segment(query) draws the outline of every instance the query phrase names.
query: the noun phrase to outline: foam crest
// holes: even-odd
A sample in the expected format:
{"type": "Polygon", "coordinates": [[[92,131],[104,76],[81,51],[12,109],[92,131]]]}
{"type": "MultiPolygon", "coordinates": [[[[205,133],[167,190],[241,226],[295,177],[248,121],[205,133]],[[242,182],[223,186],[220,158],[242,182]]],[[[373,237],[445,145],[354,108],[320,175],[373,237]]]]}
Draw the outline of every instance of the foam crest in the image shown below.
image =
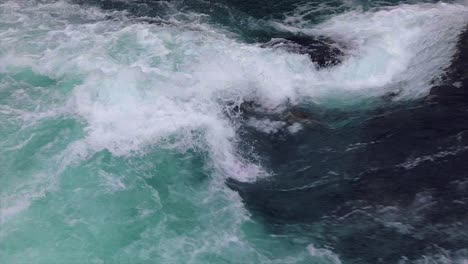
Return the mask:
{"type": "Polygon", "coordinates": [[[328,70],[322,70],[317,73],[319,81],[315,84],[323,90],[335,93],[340,90],[364,93],[365,92],[372,96],[379,96],[390,91],[397,91],[402,99],[411,99],[423,96],[429,92],[431,80],[440,75],[449,64],[454,51],[458,36],[468,21],[467,1],[457,4],[438,3],[434,4],[400,5],[383,9],[378,9],[366,12],[360,11],[352,11],[336,16],[316,26],[309,26],[302,23],[290,24],[276,23],[277,28],[284,30],[314,35],[325,35],[345,44],[348,48],[349,57],[341,64],[328,70]]]}
{"type": "Polygon", "coordinates": [[[268,109],[275,109],[287,102],[294,104],[306,100],[324,103],[331,97],[344,104],[356,97],[382,96],[391,91],[400,91],[400,98],[414,98],[427,94],[432,77],[438,75],[449,62],[457,36],[467,19],[467,7],[461,4],[401,5],[385,10],[366,12],[353,11],[335,17],[313,28],[290,27],[286,29],[301,31],[308,34],[324,34],[343,42],[349,47],[349,56],[342,64],[326,69],[319,69],[305,56],[244,44],[229,38],[224,33],[205,24],[187,27],[139,23],[118,12],[106,12],[92,8],[84,8],[61,1],[31,6],[25,3],[8,2],[2,5],[2,13],[11,14],[5,18],[6,29],[1,29],[2,39],[0,59],[2,72],[13,72],[18,68],[29,67],[35,72],[57,80],[80,79],[80,84],[71,91],[64,107],[54,110],[81,117],[86,123],[88,149],[100,150],[107,149],[116,155],[127,155],[141,152],[152,146],[208,151],[214,165],[230,176],[243,180],[252,179],[262,169],[241,159],[236,149],[236,125],[225,116],[225,102],[241,103],[246,100],[255,100],[268,109]]]}

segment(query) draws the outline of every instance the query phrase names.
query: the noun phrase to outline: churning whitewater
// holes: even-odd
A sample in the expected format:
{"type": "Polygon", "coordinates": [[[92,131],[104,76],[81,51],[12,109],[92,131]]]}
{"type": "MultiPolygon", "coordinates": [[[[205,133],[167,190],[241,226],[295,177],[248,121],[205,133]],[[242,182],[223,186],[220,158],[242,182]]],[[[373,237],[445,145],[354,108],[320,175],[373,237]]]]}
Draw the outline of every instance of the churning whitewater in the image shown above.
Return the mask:
{"type": "MultiPolygon", "coordinates": [[[[367,212],[368,205],[354,205],[353,210],[365,211],[385,228],[421,237],[416,244],[397,246],[382,238],[378,247],[368,245],[368,251],[353,251],[341,244],[345,236],[328,231],[336,215],[324,210],[318,217],[295,221],[272,219],[277,211],[271,209],[266,217],[256,206],[249,205],[250,197],[241,186],[271,181],[283,172],[274,165],[274,151],[265,151],[269,139],[277,137],[290,148],[320,151],[325,149],[317,135],[305,141],[282,139],[300,137],[310,130],[330,135],[326,142],[343,148],[343,155],[332,159],[342,161],[356,148],[365,148],[382,139],[359,142],[355,133],[371,133],[362,126],[379,107],[409,107],[430,97],[432,87],[445,83],[468,20],[468,1],[428,3],[396,2],[367,3],[358,1],[272,1],[270,8],[234,1],[207,2],[203,1],[103,1],[5,0],[0,5],[0,263],[12,263],[284,263],[466,263],[468,259],[468,238],[463,215],[450,221],[453,243],[439,244],[436,238],[429,241],[411,225],[389,214],[400,207],[387,200],[378,205],[379,213],[367,212]],[[336,63],[321,66],[313,57],[325,52],[319,45],[312,53],[296,52],[301,45],[298,37],[334,47],[336,63]],[[286,40],[298,42],[288,46],[286,40]]],[[[403,164],[416,167],[419,163],[454,156],[467,150],[466,146],[453,146],[449,150],[438,148],[439,156],[424,152],[413,152],[403,164]]],[[[430,187],[411,197],[414,214],[422,207],[438,203],[430,187]]],[[[345,175],[327,159],[309,170],[310,175],[345,175]]],[[[331,209],[338,200],[306,200],[331,209]]],[[[290,163],[287,171],[299,170],[300,156],[290,163]]],[[[302,201],[285,198],[284,203],[304,208],[302,201]]],[[[320,179],[294,188],[307,188],[320,185],[320,179]]],[[[457,188],[466,188],[468,179],[459,177],[457,188]]],[[[359,230],[359,226],[350,224],[346,230],[359,230]]],[[[462,89],[463,81],[450,80],[462,89]]],[[[367,244],[365,237],[354,243],[367,244]]]]}

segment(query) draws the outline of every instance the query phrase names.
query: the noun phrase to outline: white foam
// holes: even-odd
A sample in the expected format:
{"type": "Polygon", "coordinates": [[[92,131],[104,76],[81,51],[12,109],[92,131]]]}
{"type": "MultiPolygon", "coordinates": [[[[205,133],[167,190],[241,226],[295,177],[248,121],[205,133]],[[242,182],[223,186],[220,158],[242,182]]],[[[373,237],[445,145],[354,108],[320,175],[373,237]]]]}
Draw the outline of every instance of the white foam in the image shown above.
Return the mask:
{"type": "Polygon", "coordinates": [[[55,178],[43,173],[34,174],[31,180],[16,185],[9,188],[8,192],[2,192],[0,205],[0,225],[5,223],[21,212],[28,208],[33,200],[38,199],[45,196],[46,192],[54,188],[56,184],[55,178]]]}
{"type": "MultiPolygon", "coordinates": [[[[3,224],[9,219],[15,215],[29,207],[30,203],[30,200],[26,199],[22,199],[24,200],[19,200],[14,204],[7,206],[2,205],[0,209],[0,224],[3,224]]],[[[4,198],[5,197],[1,198],[4,199],[4,198]]]]}
{"type": "Polygon", "coordinates": [[[312,244],[311,244],[307,246],[307,250],[310,255],[310,256],[317,257],[323,260],[327,263],[336,264],[340,264],[342,263],[338,255],[335,254],[335,253],[328,249],[321,248],[317,248],[312,244]]]}
{"type": "Polygon", "coordinates": [[[301,130],[302,130],[303,126],[302,124],[296,122],[291,125],[287,127],[288,131],[292,134],[294,134],[301,130]]]}
{"type": "MultiPolygon", "coordinates": [[[[0,72],[11,72],[20,67],[30,67],[36,72],[57,80],[79,78],[84,81],[72,91],[66,104],[50,111],[76,115],[86,123],[87,138],[83,141],[85,152],[107,149],[117,156],[144,152],[150,146],[208,151],[214,166],[226,175],[242,180],[251,180],[263,172],[261,168],[240,158],[236,149],[236,127],[223,113],[225,106],[219,102],[234,101],[240,103],[245,100],[255,99],[266,108],[274,109],[287,101],[293,104],[306,98],[319,103],[330,96],[344,101],[354,97],[380,96],[393,89],[402,89],[401,98],[413,98],[426,94],[429,88],[428,84],[450,60],[456,38],[467,19],[467,7],[461,4],[400,5],[386,10],[365,12],[353,11],[335,17],[313,28],[287,28],[311,34],[327,34],[349,45],[351,54],[341,65],[328,69],[317,69],[306,55],[291,54],[241,43],[227,37],[224,33],[205,24],[187,27],[138,23],[117,12],[110,13],[93,8],[87,8],[61,1],[43,4],[8,1],[0,6],[4,27],[0,31],[2,38],[0,60],[0,72]],[[106,20],[109,15],[117,19],[106,20]]],[[[291,127],[293,133],[299,127],[291,127]]]]}
{"type": "Polygon", "coordinates": [[[277,121],[271,120],[267,118],[263,119],[259,119],[251,117],[247,122],[247,125],[255,128],[260,131],[264,133],[269,134],[275,133],[282,129],[286,124],[286,122],[282,121],[277,121]]]}
{"type": "Polygon", "coordinates": [[[453,148],[448,150],[444,150],[430,155],[426,155],[413,158],[409,159],[406,161],[396,166],[401,167],[407,169],[412,169],[418,166],[422,163],[427,162],[434,162],[440,159],[442,159],[448,156],[453,156],[457,155],[462,152],[468,151],[468,147],[456,147],[458,148],[453,148]]]}
{"type": "Polygon", "coordinates": [[[329,70],[319,71],[318,75],[320,89],[335,92],[338,87],[345,90],[365,92],[372,96],[379,95],[392,90],[401,91],[400,99],[411,99],[426,95],[429,91],[431,81],[442,73],[443,69],[449,65],[459,34],[468,22],[468,15],[467,0],[458,4],[438,3],[434,4],[401,5],[366,12],[360,11],[351,11],[334,17],[317,26],[309,26],[299,22],[295,25],[290,23],[275,23],[276,27],[284,30],[314,35],[325,35],[342,42],[349,47],[350,56],[341,64],[329,70]]]}

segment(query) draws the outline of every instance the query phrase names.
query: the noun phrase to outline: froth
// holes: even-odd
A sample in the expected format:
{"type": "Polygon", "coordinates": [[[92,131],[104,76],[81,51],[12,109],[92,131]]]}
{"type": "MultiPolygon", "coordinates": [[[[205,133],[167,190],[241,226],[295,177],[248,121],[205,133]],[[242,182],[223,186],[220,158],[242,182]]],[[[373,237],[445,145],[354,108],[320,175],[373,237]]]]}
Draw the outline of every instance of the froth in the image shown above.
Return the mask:
{"type": "Polygon", "coordinates": [[[286,19],[287,23],[274,22],[278,29],[314,35],[325,35],[344,43],[348,46],[348,57],[342,64],[330,69],[319,71],[320,81],[316,84],[327,92],[335,93],[340,90],[355,92],[359,97],[364,92],[372,96],[380,96],[387,92],[397,91],[400,95],[399,99],[412,99],[427,95],[431,87],[430,83],[441,74],[449,64],[454,51],[458,36],[468,21],[468,9],[466,2],[458,4],[448,4],[444,3],[432,4],[402,5],[369,11],[352,11],[336,16],[316,26],[309,26],[299,22],[295,24],[286,19]]]}
{"type": "Polygon", "coordinates": [[[107,13],[98,9],[78,7],[64,2],[34,6],[7,3],[2,5],[2,13],[11,13],[5,24],[12,24],[0,32],[2,36],[1,72],[10,72],[19,67],[30,67],[34,71],[55,79],[80,79],[80,83],[69,94],[65,107],[56,109],[83,119],[86,125],[87,137],[84,141],[88,150],[109,149],[114,155],[126,155],[144,152],[147,147],[156,146],[183,150],[194,149],[208,152],[215,166],[227,175],[243,180],[252,179],[262,171],[259,167],[243,160],[236,149],[236,125],[225,116],[225,102],[241,103],[246,100],[256,100],[268,109],[276,109],[287,101],[292,104],[305,100],[324,102],[326,98],[333,97],[344,103],[354,97],[379,96],[396,89],[401,92],[399,98],[414,98],[426,94],[432,77],[440,73],[450,61],[457,35],[466,21],[467,8],[458,4],[402,5],[385,10],[366,12],[353,11],[335,17],[313,28],[300,27],[286,28],[310,34],[328,35],[346,43],[350,48],[348,57],[341,65],[321,70],[305,56],[239,43],[212,27],[205,25],[198,27],[180,27],[141,23],[131,20],[121,13],[107,13]],[[43,20],[46,13],[49,19],[43,20]],[[108,20],[109,15],[116,19],[108,20]]]}

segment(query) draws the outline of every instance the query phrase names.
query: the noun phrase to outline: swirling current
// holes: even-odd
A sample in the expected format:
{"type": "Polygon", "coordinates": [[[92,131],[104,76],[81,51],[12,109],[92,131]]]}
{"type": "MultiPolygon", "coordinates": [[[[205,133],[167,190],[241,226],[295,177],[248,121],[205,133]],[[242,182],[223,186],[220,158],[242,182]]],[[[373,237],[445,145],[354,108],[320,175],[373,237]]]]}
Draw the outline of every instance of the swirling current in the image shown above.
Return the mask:
{"type": "Polygon", "coordinates": [[[25,264],[282,263],[353,264],[468,264],[468,1],[366,0],[167,0],[1,0],[0,5],[0,264],[25,264]]]}

